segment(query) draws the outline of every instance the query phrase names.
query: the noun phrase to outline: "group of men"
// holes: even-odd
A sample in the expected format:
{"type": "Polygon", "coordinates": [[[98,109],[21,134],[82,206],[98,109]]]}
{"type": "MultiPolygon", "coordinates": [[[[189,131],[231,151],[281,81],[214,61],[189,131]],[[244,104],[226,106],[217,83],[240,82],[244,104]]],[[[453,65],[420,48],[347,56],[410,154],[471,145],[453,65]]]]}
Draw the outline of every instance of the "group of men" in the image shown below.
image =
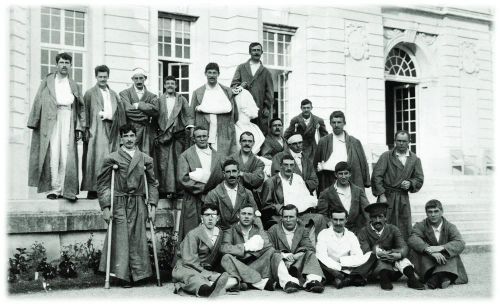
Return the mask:
{"type": "MultiPolygon", "coordinates": [[[[182,243],[173,276],[177,291],[204,296],[215,296],[226,290],[236,291],[249,289],[272,290],[278,285],[288,294],[303,289],[312,292],[323,292],[325,281],[332,281],[336,288],[352,285],[361,286],[372,276],[379,278],[382,289],[392,289],[391,281],[405,274],[411,288],[422,289],[424,280],[430,288],[445,287],[451,283],[466,282],[466,274],[458,256],[465,246],[456,227],[442,217],[442,203],[430,201],[426,206],[428,218],[412,227],[408,192],[419,192],[424,178],[420,160],[409,148],[409,133],[399,130],[395,137],[395,148],[382,154],[371,175],[361,142],[344,130],[346,119],[342,111],[334,111],[329,118],[333,133],[328,135],[323,119],[312,114],[312,102],[306,99],[301,102],[301,114],[293,118],[285,132],[281,118],[271,118],[274,92],[271,72],[260,61],[263,52],[261,43],[251,43],[249,49],[250,59],[237,67],[230,88],[218,83],[219,65],[210,62],[205,68],[206,84],[195,90],[190,103],[176,91],[176,79],[168,75],[164,81],[165,93],[158,97],[145,88],[146,72],[138,67],[132,71],[133,86],[117,94],[107,84],[111,70],[104,65],[95,68],[96,85],[81,96],[80,89],[69,76],[72,58],[67,52],[56,56],[57,70],[44,79],[37,93],[28,123],[33,132],[30,156],[29,186],[35,186],[50,199],[65,198],[74,202],[79,191],[77,141],[84,141],[82,190],[88,191],[87,198],[98,198],[106,222],[113,222],[115,230],[112,235],[111,273],[125,286],[152,275],[146,240],[146,219],[154,220],[158,198],[178,199],[182,204],[179,233],[182,243]],[[235,125],[238,121],[238,100],[243,91],[249,91],[259,113],[251,120],[265,136],[264,142],[255,150],[255,132],[244,131],[236,138],[235,125]],[[369,205],[364,189],[370,186],[379,203],[369,205]],[[408,243],[414,252],[414,259],[407,259],[408,243]],[[109,210],[113,188],[114,208],[109,210]],[[111,189],[112,173],[116,175],[111,189]]],[[[105,269],[105,260],[101,260],[101,270],[105,269]]]]}

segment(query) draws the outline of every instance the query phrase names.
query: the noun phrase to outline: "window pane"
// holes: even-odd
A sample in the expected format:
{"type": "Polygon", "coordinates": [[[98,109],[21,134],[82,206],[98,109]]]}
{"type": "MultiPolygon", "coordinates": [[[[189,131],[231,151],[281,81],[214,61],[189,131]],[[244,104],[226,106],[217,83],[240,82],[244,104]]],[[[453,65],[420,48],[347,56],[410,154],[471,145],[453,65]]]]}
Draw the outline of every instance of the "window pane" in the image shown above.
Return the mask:
{"type": "Polygon", "coordinates": [[[181,66],[181,77],[184,78],[188,78],[189,76],[189,66],[185,65],[181,66]]]}
{"type": "Polygon", "coordinates": [[[284,64],[283,60],[283,56],[279,55],[278,56],[278,64],[279,66],[283,66],[284,64]]]}
{"type": "Polygon", "coordinates": [[[186,21],[184,21],[184,33],[186,34],[190,33],[190,22],[186,21]]]}
{"type": "Polygon", "coordinates": [[[80,19],[84,19],[84,13],[82,12],[75,12],[75,17],[80,19]]]}
{"type": "Polygon", "coordinates": [[[60,17],[56,16],[52,16],[51,19],[51,28],[54,29],[60,29],[61,25],[60,23],[61,21],[60,17]]]}
{"type": "Polygon", "coordinates": [[[50,32],[51,31],[42,29],[41,32],[41,42],[44,43],[50,43],[50,32]]]}
{"type": "Polygon", "coordinates": [[[74,38],[72,33],[65,33],[65,44],[68,45],[74,45],[74,38]]]}
{"type": "Polygon", "coordinates": [[[67,17],[74,18],[75,12],[71,10],[65,10],[65,16],[67,17]]]}
{"type": "Polygon", "coordinates": [[[175,35],[176,36],[175,43],[178,44],[182,44],[182,38],[181,36],[182,34],[178,32],[176,32],[175,35]]]}
{"type": "Polygon", "coordinates": [[[164,55],[170,57],[172,56],[171,44],[166,44],[165,47],[164,51],[165,51],[164,55]]]}
{"type": "Polygon", "coordinates": [[[182,31],[182,21],[178,20],[175,20],[175,31],[182,31]]]}
{"type": "Polygon", "coordinates": [[[181,82],[181,91],[183,92],[187,92],[189,91],[188,80],[184,80],[182,81],[181,82]]]}
{"type": "Polygon", "coordinates": [[[44,28],[49,28],[50,26],[50,17],[46,15],[42,14],[41,17],[41,27],[44,28]]]}
{"type": "Polygon", "coordinates": [[[158,46],[158,54],[159,56],[163,56],[163,49],[162,44],[159,43],[158,46]]]}
{"type": "Polygon", "coordinates": [[[81,53],[75,53],[73,56],[73,66],[78,67],[83,67],[83,57],[81,53]]]}
{"type": "Polygon", "coordinates": [[[283,54],[284,52],[283,44],[279,42],[278,43],[278,49],[277,53],[279,54],[283,54]]]}
{"type": "Polygon", "coordinates": [[[77,32],[84,33],[84,22],[83,18],[82,20],[77,19],[75,22],[76,24],[75,31],[77,32]]]}
{"type": "Polygon", "coordinates": [[[73,77],[76,82],[81,83],[83,78],[82,77],[82,69],[73,69],[74,71],[74,77],[73,77]]]}
{"type": "Polygon", "coordinates": [[[175,47],[175,56],[178,57],[182,57],[182,47],[177,45],[175,47]]]}
{"type": "Polygon", "coordinates": [[[52,8],[50,10],[50,14],[58,16],[60,16],[61,12],[61,10],[60,9],[52,8]]]}
{"type": "Polygon", "coordinates": [[[288,43],[292,42],[291,41],[291,35],[285,35],[285,41],[288,43]]]}
{"type": "Polygon", "coordinates": [[[65,20],[65,30],[68,31],[74,31],[74,28],[73,19],[66,17],[65,20]]]}
{"type": "Polygon", "coordinates": [[[75,37],[75,45],[78,46],[83,47],[84,45],[84,35],[82,34],[76,34],[75,37]]]}
{"type": "Polygon", "coordinates": [[[44,14],[49,14],[50,12],[50,8],[44,7],[41,8],[41,13],[44,14]]]}
{"type": "Polygon", "coordinates": [[[60,44],[60,31],[52,31],[51,42],[55,44],[60,44]]]}
{"type": "Polygon", "coordinates": [[[49,63],[48,58],[49,54],[48,50],[46,50],[42,49],[41,52],[41,64],[45,64],[45,65],[49,63]]]}
{"type": "Polygon", "coordinates": [[[179,66],[171,66],[172,68],[171,67],[172,75],[175,76],[177,78],[179,78],[179,66]]]}
{"type": "Polygon", "coordinates": [[[41,68],[41,79],[45,78],[48,75],[49,71],[48,66],[42,65],[41,68]]]}
{"type": "Polygon", "coordinates": [[[190,57],[190,47],[184,47],[184,58],[189,59],[190,57]]]}

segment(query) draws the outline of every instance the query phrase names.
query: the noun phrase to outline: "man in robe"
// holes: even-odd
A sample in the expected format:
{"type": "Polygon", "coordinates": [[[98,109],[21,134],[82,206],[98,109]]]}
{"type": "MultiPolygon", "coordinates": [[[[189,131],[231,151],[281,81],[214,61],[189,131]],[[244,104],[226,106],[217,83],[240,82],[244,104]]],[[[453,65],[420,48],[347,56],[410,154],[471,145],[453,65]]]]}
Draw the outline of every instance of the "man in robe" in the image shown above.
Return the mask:
{"type": "Polygon", "coordinates": [[[239,218],[239,222],[235,224],[229,229],[224,231],[222,244],[220,249],[223,254],[221,264],[225,271],[231,276],[237,278],[241,289],[245,288],[249,285],[256,289],[273,291],[275,287],[275,279],[277,279],[281,287],[287,293],[291,293],[296,292],[302,288],[297,278],[290,275],[282,258],[281,254],[276,252],[269,241],[268,235],[265,231],[254,224],[255,214],[255,208],[249,203],[240,207],[239,218]]]}
{"type": "Polygon", "coordinates": [[[265,166],[264,162],[258,157],[254,155],[252,150],[254,145],[254,135],[250,132],[243,132],[240,136],[239,142],[241,149],[231,156],[230,158],[238,162],[240,170],[238,174],[240,181],[245,188],[251,191],[257,204],[260,204],[260,191],[265,178],[264,170],[265,166]]]}
{"type": "Polygon", "coordinates": [[[84,129],[86,125],[85,111],[80,88],[69,76],[69,72],[72,62],[72,57],[66,53],[61,53],[56,56],[56,72],[48,75],[41,83],[37,92],[28,120],[27,127],[33,130],[30,149],[29,172],[29,186],[38,188],[38,193],[47,192],[47,198],[54,200],[59,197],[63,197],[71,201],[76,201],[79,189],[77,141],[82,138],[84,129]]]}
{"type": "Polygon", "coordinates": [[[350,182],[351,174],[350,168],[348,162],[342,161],[335,166],[335,174],[337,179],[333,185],[323,191],[320,195],[318,201],[318,213],[322,214],[329,219],[329,223],[333,222],[330,218],[333,211],[338,210],[345,211],[347,216],[345,227],[356,235],[362,227],[368,224],[369,218],[368,213],[364,210],[369,204],[369,203],[364,190],[350,182]]]}
{"type": "Polygon", "coordinates": [[[207,83],[194,91],[192,97],[191,105],[194,115],[194,122],[196,126],[204,126],[209,132],[209,137],[208,142],[213,149],[223,156],[228,156],[236,152],[235,124],[238,120],[238,112],[233,101],[231,89],[217,82],[220,73],[218,63],[209,63],[205,68],[205,75],[207,79],[207,83]]]}
{"type": "Polygon", "coordinates": [[[254,99],[259,110],[258,117],[251,120],[254,123],[259,126],[263,134],[267,136],[268,130],[269,118],[272,113],[272,109],[274,100],[274,87],[271,72],[261,63],[261,57],[263,53],[263,49],[261,44],[257,42],[252,42],[249,46],[250,59],[246,62],[239,65],[236,70],[231,83],[231,87],[236,89],[239,86],[249,91],[254,99]]]}
{"type": "Polygon", "coordinates": [[[272,245],[282,256],[286,266],[290,274],[298,279],[303,288],[308,292],[321,293],[324,291],[324,287],[321,283],[324,277],[320,266],[318,260],[315,255],[315,248],[309,238],[309,234],[302,222],[298,217],[298,210],[296,206],[290,204],[284,206],[281,211],[281,219],[280,223],[273,225],[268,231],[269,239],[272,245]]]}
{"type": "Polygon", "coordinates": [[[193,114],[188,102],[184,97],[176,92],[176,79],[172,76],[167,76],[164,81],[165,93],[161,95],[158,101],[158,117],[153,118],[152,125],[154,132],[155,130],[154,146],[155,173],[159,182],[159,186],[160,198],[173,198],[180,191],[180,187],[176,181],[178,176],[177,169],[177,163],[180,155],[187,148],[186,137],[187,132],[191,137],[191,129],[193,126],[193,114]]]}
{"type": "Polygon", "coordinates": [[[239,166],[239,163],[233,159],[229,159],[224,162],[222,168],[223,170],[224,180],[208,193],[204,200],[204,204],[214,204],[219,208],[220,214],[220,226],[223,231],[229,228],[234,224],[238,222],[238,215],[240,208],[248,203],[255,208],[257,219],[253,222],[262,229],[262,223],[260,219],[260,213],[254,199],[251,191],[245,188],[241,181],[239,166]]]}
{"type": "Polygon", "coordinates": [[[126,123],[126,119],[123,106],[116,92],[109,88],[108,82],[110,71],[106,65],[100,65],[95,68],[96,85],[87,91],[84,96],[86,120],[87,125],[85,132],[82,161],[83,175],[81,189],[83,191],[88,191],[87,195],[87,199],[97,199],[97,177],[102,167],[103,161],[110,153],[119,149],[120,145],[120,141],[119,128],[126,123]]]}
{"type": "Polygon", "coordinates": [[[345,226],[347,219],[347,212],[342,209],[335,208],[331,213],[332,226],[326,229],[322,230],[318,236],[316,247],[316,255],[325,274],[327,281],[332,281],[335,288],[339,289],[349,286],[362,286],[366,285],[366,273],[360,271],[359,267],[369,260],[371,252],[364,255],[359,243],[358,239],[354,233],[348,230],[345,226]]]}
{"type": "Polygon", "coordinates": [[[193,134],[194,145],[190,147],[180,155],[178,163],[178,180],[184,191],[179,229],[179,237],[180,241],[191,230],[197,227],[201,221],[201,206],[207,193],[225,179],[222,174],[221,157],[217,152],[208,146],[209,133],[205,127],[195,127],[193,134]]]}
{"type": "Polygon", "coordinates": [[[303,137],[299,134],[295,134],[291,136],[287,140],[289,148],[275,155],[272,162],[271,171],[271,176],[280,171],[282,157],[285,155],[290,155],[294,158],[294,163],[293,172],[301,176],[305,182],[306,185],[311,195],[314,193],[318,186],[318,179],[314,168],[312,162],[312,158],[307,158],[303,151],[303,137]]]}
{"type": "Polygon", "coordinates": [[[367,263],[359,268],[369,275],[380,278],[380,285],[383,290],[393,290],[392,282],[398,279],[404,274],[408,279],[407,284],[409,288],[420,290],[425,289],[424,285],[416,278],[415,271],[413,265],[407,257],[408,251],[408,247],[399,229],[394,225],[387,223],[386,215],[388,206],[387,203],[378,202],[370,205],[365,208],[370,217],[370,224],[363,228],[358,235],[358,239],[362,250],[365,254],[371,251],[377,258],[373,263],[369,259],[367,263]]]}
{"type": "Polygon", "coordinates": [[[97,179],[99,203],[103,213],[103,217],[106,222],[113,222],[112,238],[106,235],[99,268],[101,272],[106,272],[107,239],[111,239],[111,254],[110,273],[121,282],[122,286],[127,287],[132,286],[132,282],[136,282],[152,276],[152,272],[146,234],[146,223],[149,218],[154,222],[158,197],[157,182],[154,175],[152,158],[140,151],[136,144],[136,130],[132,125],[126,124],[120,128],[121,140],[123,144],[119,150],[111,153],[104,159],[102,169],[97,179]],[[113,211],[110,211],[111,201],[111,180],[113,171],[115,171],[113,211]],[[113,170],[114,165],[118,166],[118,170],[113,170]],[[146,191],[145,184],[147,184],[147,196],[146,191]],[[144,203],[147,197],[148,202],[144,203]]]}
{"type": "Polygon", "coordinates": [[[172,272],[172,277],[175,288],[175,293],[179,293],[184,292],[201,297],[214,297],[222,293],[226,289],[236,286],[238,282],[236,278],[230,277],[227,273],[222,271],[220,264],[221,255],[220,248],[223,231],[216,225],[219,219],[219,211],[217,206],[213,204],[206,204],[201,207],[202,223],[197,227],[188,233],[180,245],[180,251],[174,268],[172,272]]]}
{"type": "Polygon", "coordinates": [[[264,226],[266,229],[280,221],[282,207],[289,204],[293,204],[297,207],[300,218],[310,233],[311,242],[315,243],[315,238],[319,232],[327,227],[327,219],[322,215],[317,213],[317,198],[310,194],[305,182],[300,175],[294,174],[295,161],[291,155],[284,155],[280,162],[281,166],[281,170],[273,176],[265,181],[262,190],[262,205],[260,209],[264,226]]]}
{"type": "Polygon", "coordinates": [[[266,137],[264,142],[261,147],[260,155],[265,158],[272,160],[274,156],[278,153],[283,151],[288,148],[286,141],[282,135],[283,131],[283,124],[280,118],[276,117],[276,118],[271,119],[269,124],[270,132],[266,137]]]}
{"type": "Polygon", "coordinates": [[[407,242],[412,227],[410,202],[408,192],[414,193],[418,192],[423,185],[424,179],[423,171],[420,159],[414,153],[409,150],[409,143],[410,137],[407,131],[398,131],[395,136],[395,148],[382,154],[374,167],[371,180],[372,192],[374,196],[378,197],[378,202],[387,202],[389,206],[387,213],[387,217],[388,223],[395,225],[399,228],[403,237],[407,242]]]}
{"type": "Polygon", "coordinates": [[[451,284],[466,284],[468,281],[468,277],[460,255],[463,251],[465,247],[465,243],[459,231],[456,226],[443,217],[443,208],[441,202],[437,200],[431,200],[426,203],[425,208],[427,218],[422,221],[415,224],[408,240],[408,244],[410,248],[410,258],[415,265],[415,269],[420,278],[426,282],[428,288],[433,289],[440,288],[445,289],[451,284]]]}
{"type": "Polygon", "coordinates": [[[135,83],[129,88],[120,92],[120,99],[121,99],[125,109],[127,119],[127,123],[131,123],[137,130],[137,145],[140,150],[150,156],[153,144],[152,143],[154,134],[151,125],[152,118],[157,117],[158,115],[158,99],[156,95],[147,90],[146,86],[144,84],[147,78],[146,72],[141,68],[135,68],[132,72],[131,80],[135,83]]]}
{"type": "Polygon", "coordinates": [[[318,170],[317,174],[319,181],[318,194],[335,183],[336,177],[334,171],[335,165],[339,162],[343,161],[349,163],[351,175],[350,182],[355,185],[363,189],[370,187],[370,177],[368,163],[361,142],[356,138],[348,134],[344,129],[346,123],[343,111],[334,111],[330,116],[330,124],[334,132],[320,139],[313,162],[314,167],[318,170]]]}
{"type": "Polygon", "coordinates": [[[321,137],[328,135],[324,122],[324,120],[312,114],[312,102],[305,98],[301,103],[301,109],[302,113],[292,118],[292,119],[288,128],[285,132],[284,137],[288,139],[292,135],[299,133],[303,138],[303,147],[304,157],[311,160],[314,158],[318,142],[321,137]]]}

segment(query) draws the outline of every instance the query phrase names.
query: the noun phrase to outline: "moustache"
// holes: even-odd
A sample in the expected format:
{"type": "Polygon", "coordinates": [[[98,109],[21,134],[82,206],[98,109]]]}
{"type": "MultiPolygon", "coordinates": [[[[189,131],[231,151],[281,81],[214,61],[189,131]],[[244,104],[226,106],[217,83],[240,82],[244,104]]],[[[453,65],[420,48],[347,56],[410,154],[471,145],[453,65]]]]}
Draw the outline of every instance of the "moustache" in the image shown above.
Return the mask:
{"type": "Polygon", "coordinates": [[[238,177],[232,176],[230,176],[229,179],[236,179],[238,177]]]}
{"type": "Polygon", "coordinates": [[[251,148],[251,146],[249,145],[245,145],[242,147],[247,148],[251,148]]]}

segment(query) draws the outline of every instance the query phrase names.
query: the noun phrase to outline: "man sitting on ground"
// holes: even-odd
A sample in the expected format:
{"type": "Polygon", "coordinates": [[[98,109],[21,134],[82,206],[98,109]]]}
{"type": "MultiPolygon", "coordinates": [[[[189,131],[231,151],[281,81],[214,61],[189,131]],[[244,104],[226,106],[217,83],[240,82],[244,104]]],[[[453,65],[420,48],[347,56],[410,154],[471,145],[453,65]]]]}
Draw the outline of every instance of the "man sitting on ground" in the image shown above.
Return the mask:
{"type": "Polygon", "coordinates": [[[420,278],[426,281],[427,287],[431,289],[441,288],[445,289],[451,284],[466,284],[468,281],[468,277],[460,255],[463,251],[465,247],[465,243],[461,235],[456,226],[443,217],[443,208],[441,202],[437,200],[431,200],[426,203],[425,208],[427,218],[422,221],[415,224],[408,241],[410,249],[410,257],[415,265],[415,269],[420,278]]]}

